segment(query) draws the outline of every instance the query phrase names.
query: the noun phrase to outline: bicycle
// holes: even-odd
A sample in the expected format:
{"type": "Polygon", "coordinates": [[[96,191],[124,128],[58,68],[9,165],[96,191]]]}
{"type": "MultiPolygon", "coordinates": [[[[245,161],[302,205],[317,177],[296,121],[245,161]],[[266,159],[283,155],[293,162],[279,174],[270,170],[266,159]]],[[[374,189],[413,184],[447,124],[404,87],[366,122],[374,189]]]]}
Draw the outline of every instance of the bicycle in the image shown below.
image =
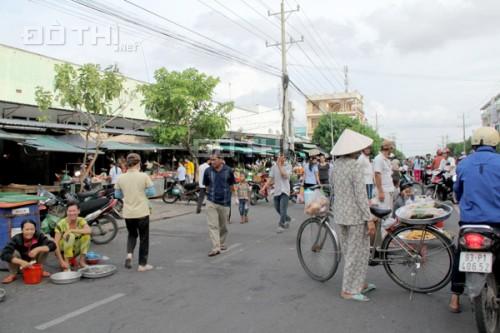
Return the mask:
{"type": "MultiPolygon", "coordinates": [[[[423,224],[400,224],[393,229],[389,229],[382,241],[380,248],[371,247],[370,252],[369,265],[383,264],[386,272],[393,281],[404,289],[420,293],[430,293],[441,289],[450,282],[453,263],[453,247],[452,240],[437,228],[432,225],[430,220],[423,224]],[[435,277],[429,278],[430,273],[435,273],[435,277]]],[[[303,268],[310,277],[318,281],[324,282],[332,278],[337,271],[341,258],[341,248],[338,235],[329,221],[334,216],[330,211],[324,216],[316,216],[306,219],[299,228],[296,241],[299,260],[303,268]]],[[[389,217],[391,210],[374,207],[370,207],[371,213],[381,220],[379,224],[389,217]]],[[[381,231],[378,227],[376,238],[381,236],[381,231]]],[[[451,206],[449,210],[448,218],[451,213],[451,206]]]]}

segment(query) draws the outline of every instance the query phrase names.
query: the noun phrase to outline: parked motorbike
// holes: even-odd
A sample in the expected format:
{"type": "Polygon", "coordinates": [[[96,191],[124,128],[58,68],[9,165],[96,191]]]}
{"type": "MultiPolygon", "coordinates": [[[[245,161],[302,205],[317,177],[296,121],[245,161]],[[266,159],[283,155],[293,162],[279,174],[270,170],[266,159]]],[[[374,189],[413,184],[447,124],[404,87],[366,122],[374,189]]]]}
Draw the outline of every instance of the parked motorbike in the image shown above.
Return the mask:
{"type": "Polygon", "coordinates": [[[419,183],[414,181],[414,180],[408,173],[406,169],[402,168],[400,170],[400,183],[411,183],[412,185],[413,194],[418,196],[424,194],[424,187],[419,183]]]}
{"type": "Polygon", "coordinates": [[[433,173],[432,171],[432,167],[429,165],[430,166],[426,166],[425,170],[423,172],[423,184],[426,185],[430,185],[433,173]]]}
{"type": "Polygon", "coordinates": [[[268,201],[268,195],[269,193],[267,188],[261,195],[261,189],[265,183],[266,182],[260,182],[260,183],[252,181],[248,182],[251,188],[250,204],[255,206],[258,202],[258,201],[264,199],[267,203],[268,201]]]}
{"type": "Polygon", "coordinates": [[[453,190],[453,184],[456,179],[456,175],[452,175],[444,170],[434,170],[430,185],[426,186],[425,195],[430,197],[436,200],[443,201],[450,201],[456,204],[457,202],[454,195],[453,190]]]}
{"type": "Polygon", "coordinates": [[[165,203],[173,203],[179,200],[186,200],[188,205],[190,201],[198,202],[199,194],[199,187],[197,182],[184,184],[184,186],[179,183],[173,178],[165,178],[165,190],[162,199],[165,203]]]}
{"type": "MultiPolygon", "coordinates": [[[[99,188],[83,192],[71,193],[71,183],[64,182],[66,183],[62,183],[60,195],[65,198],[66,202],[72,201],[76,201],[80,203],[104,197],[106,197],[109,199],[115,199],[114,194],[114,185],[106,185],[102,188],[99,188]]],[[[115,218],[122,219],[123,217],[123,199],[117,199],[116,204],[113,208],[112,213],[115,218]]]]}
{"type": "Polygon", "coordinates": [[[289,200],[293,202],[293,203],[297,203],[297,199],[299,194],[300,194],[300,190],[302,186],[302,185],[301,181],[298,181],[293,184],[292,183],[289,200]]]}
{"type": "MultiPolygon", "coordinates": [[[[118,225],[115,219],[112,215],[113,209],[116,206],[117,200],[104,197],[79,202],[80,208],[80,216],[84,217],[92,231],[91,238],[94,243],[99,244],[104,244],[108,243],[116,237],[118,230],[118,225]]],[[[66,215],[66,207],[69,201],[46,190],[41,187],[38,188],[37,195],[47,198],[39,202],[40,213],[42,224],[42,231],[53,236],[55,227],[58,221],[66,215]]]]}
{"type": "Polygon", "coordinates": [[[459,270],[466,273],[466,279],[465,286],[472,303],[474,315],[478,331],[481,332],[491,333],[500,331],[500,300],[498,290],[500,279],[497,259],[497,255],[500,249],[500,228],[484,225],[469,224],[461,226],[459,234],[459,245],[461,249],[459,265],[459,270]]]}

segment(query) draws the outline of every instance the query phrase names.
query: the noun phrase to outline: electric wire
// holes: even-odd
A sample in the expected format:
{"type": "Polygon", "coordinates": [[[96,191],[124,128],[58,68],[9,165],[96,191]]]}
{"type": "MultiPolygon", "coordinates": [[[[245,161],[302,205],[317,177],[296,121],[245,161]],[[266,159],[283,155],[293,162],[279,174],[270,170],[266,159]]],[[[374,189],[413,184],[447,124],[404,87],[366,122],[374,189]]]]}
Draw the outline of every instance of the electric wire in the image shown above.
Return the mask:
{"type": "Polygon", "coordinates": [[[220,50],[216,49],[209,45],[190,39],[183,35],[174,33],[163,28],[161,28],[142,22],[136,18],[127,17],[124,13],[117,14],[116,11],[111,11],[108,9],[94,5],[89,2],[84,2],[80,0],[68,0],[98,12],[104,13],[112,17],[115,17],[132,24],[146,29],[168,38],[175,40],[185,45],[191,46],[201,50],[207,54],[229,61],[237,62],[244,65],[258,70],[274,76],[281,76],[278,74],[279,69],[267,64],[264,68],[262,65],[220,50]]]}

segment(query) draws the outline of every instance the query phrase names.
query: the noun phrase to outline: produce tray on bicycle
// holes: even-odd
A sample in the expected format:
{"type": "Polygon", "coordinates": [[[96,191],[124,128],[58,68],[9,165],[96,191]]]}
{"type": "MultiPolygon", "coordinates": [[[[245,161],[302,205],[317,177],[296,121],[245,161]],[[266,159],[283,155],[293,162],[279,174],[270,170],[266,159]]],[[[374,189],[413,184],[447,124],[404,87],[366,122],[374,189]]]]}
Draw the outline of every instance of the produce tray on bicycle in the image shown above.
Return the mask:
{"type": "Polygon", "coordinates": [[[443,221],[449,218],[453,210],[452,207],[442,203],[438,203],[434,201],[428,200],[423,200],[418,202],[403,206],[396,210],[396,215],[401,222],[409,224],[434,224],[440,221],[443,221]]]}

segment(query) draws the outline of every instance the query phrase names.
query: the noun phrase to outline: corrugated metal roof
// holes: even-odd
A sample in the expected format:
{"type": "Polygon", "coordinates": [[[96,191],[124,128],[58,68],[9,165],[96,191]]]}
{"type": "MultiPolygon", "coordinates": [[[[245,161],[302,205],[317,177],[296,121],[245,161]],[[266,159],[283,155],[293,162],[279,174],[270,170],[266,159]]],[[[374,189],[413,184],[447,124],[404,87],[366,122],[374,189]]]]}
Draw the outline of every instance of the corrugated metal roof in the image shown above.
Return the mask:
{"type": "MultiPolygon", "coordinates": [[[[59,140],[55,137],[47,135],[29,135],[29,137],[21,144],[33,147],[40,151],[62,152],[79,153],[84,153],[85,150],[75,146],[69,144],[63,141],[59,140]]],[[[96,152],[90,150],[87,152],[96,152]]]]}
{"type": "MultiPolygon", "coordinates": [[[[87,129],[83,126],[79,125],[66,124],[62,124],[47,122],[42,122],[27,120],[0,118],[0,124],[9,126],[13,126],[37,128],[42,128],[61,129],[81,131],[85,131],[87,129]]],[[[123,129],[103,128],[102,131],[104,133],[119,134],[127,134],[148,137],[150,137],[150,134],[144,131],[138,131],[127,129],[123,129]]]]}

